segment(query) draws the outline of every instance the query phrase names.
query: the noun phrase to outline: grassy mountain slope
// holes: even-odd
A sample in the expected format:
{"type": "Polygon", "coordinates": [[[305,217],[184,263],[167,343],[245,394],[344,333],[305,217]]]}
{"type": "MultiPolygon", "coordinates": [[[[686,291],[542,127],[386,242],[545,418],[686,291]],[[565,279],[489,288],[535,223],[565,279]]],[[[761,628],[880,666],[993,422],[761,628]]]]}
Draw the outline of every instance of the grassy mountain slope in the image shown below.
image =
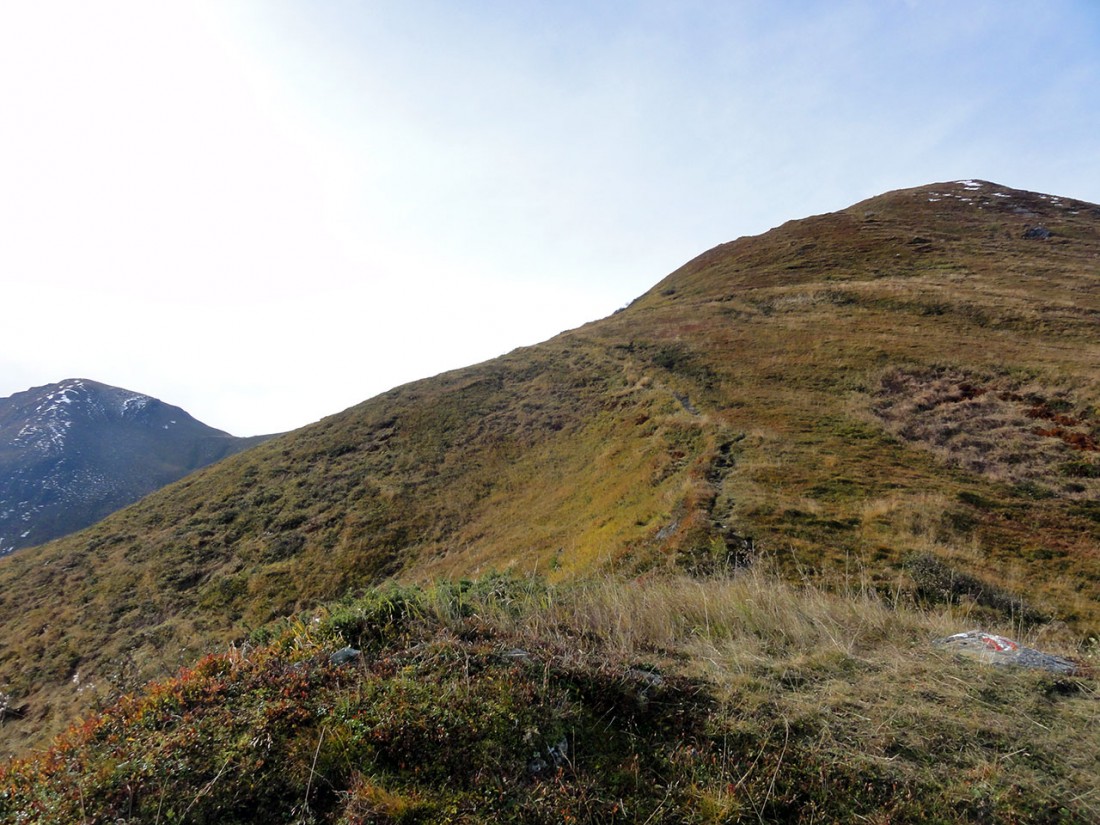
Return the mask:
{"type": "Polygon", "coordinates": [[[1100,436],[1100,207],[985,184],[951,183],[898,192],[715,248],[685,265],[620,313],[502,358],[400,388],[198,473],[81,533],[0,563],[0,680],[12,709],[1,730],[10,751],[36,741],[113,686],[171,673],[177,664],[277,617],[394,576],[417,582],[501,570],[562,580],[679,572],[700,576],[769,556],[784,574],[830,587],[857,576],[873,589],[916,602],[965,603],[969,621],[997,621],[1053,639],[1068,652],[1100,633],[1100,464],[1096,446],[1100,436]]]}

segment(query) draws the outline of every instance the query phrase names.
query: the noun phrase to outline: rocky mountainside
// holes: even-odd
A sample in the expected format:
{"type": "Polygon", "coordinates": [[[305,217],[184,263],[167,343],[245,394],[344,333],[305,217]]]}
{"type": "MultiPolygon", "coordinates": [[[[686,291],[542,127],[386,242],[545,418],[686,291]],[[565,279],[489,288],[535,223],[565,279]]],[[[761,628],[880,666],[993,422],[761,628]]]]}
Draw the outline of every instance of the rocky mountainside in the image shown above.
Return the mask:
{"type": "Polygon", "coordinates": [[[57,538],[87,526],[196,469],[212,463],[263,440],[256,438],[237,438],[199,422],[182,409],[145,395],[83,379],[71,379],[0,398],[0,555],[57,538]]]}
{"type": "Polygon", "coordinates": [[[906,604],[957,610],[967,626],[939,628],[940,636],[981,624],[1008,635],[1039,634],[1069,655],[1100,633],[1100,206],[976,181],[958,181],[888,193],[838,212],[800,220],[702,253],[617,314],[492,361],[410,384],[202,470],[75,535],[12,555],[0,564],[0,684],[13,710],[0,732],[9,751],[37,743],[99,696],[171,670],[268,623],[392,579],[421,583],[501,572],[559,583],[680,576],[700,579],[767,566],[783,578],[838,593],[853,586],[906,604]]]}

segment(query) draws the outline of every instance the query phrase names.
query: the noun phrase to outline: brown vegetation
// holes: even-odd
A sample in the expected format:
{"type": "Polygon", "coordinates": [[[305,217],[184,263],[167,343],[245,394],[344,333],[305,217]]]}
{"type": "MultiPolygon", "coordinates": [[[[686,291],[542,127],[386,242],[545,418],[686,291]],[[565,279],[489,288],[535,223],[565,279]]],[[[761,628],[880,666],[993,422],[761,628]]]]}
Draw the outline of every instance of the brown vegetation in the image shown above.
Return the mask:
{"type": "MultiPolygon", "coordinates": [[[[535,578],[490,577],[423,588],[390,586],[263,628],[244,646],[213,656],[94,715],[41,755],[0,770],[0,819],[16,822],[358,823],[613,822],[733,823],[838,821],[1091,822],[1097,817],[1096,679],[975,663],[936,649],[930,642],[971,619],[964,607],[917,610],[852,583],[836,592],[785,583],[758,567],[732,577],[609,579],[552,587],[535,578]]],[[[1047,628],[1036,639],[1059,647],[1066,637],[1047,628]]]]}
{"type": "Polygon", "coordinates": [[[0,728],[9,752],[37,742],[113,686],[163,674],[272,620],[393,578],[417,583],[501,570],[563,582],[614,576],[712,575],[768,555],[784,578],[840,591],[855,570],[869,591],[965,608],[972,620],[1058,634],[1070,651],[1100,634],[1100,525],[1094,444],[1099,406],[1100,207],[986,185],[940,184],[894,193],[718,247],[690,262],[618,314],[496,360],[408,385],[205,470],[76,536],[19,554],[0,563],[0,618],[8,632],[0,644],[0,687],[25,714],[0,728]],[[919,580],[938,566],[954,571],[943,588],[919,580]],[[1038,220],[1050,237],[1024,237],[1038,220]]]}

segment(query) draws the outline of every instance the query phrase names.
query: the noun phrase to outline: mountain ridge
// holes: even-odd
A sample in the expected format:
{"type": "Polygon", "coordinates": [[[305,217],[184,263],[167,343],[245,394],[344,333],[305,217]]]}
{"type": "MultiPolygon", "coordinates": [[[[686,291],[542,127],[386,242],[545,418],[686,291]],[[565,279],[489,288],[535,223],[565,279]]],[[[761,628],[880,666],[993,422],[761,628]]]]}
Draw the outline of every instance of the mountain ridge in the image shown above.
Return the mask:
{"type": "Polygon", "coordinates": [[[901,190],[717,247],[687,262],[619,313],[491,361],[408,384],[200,471],[77,535],[12,557],[0,565],[0,620],[18,632],[0,643],[0,679],[25,711],[2,731],[14,748],[50,730],[91,699],[72,686],[73,677],[102,686],[123,671],[137,682],[277,618],[395,577],[419,583],[503,571],[564,581],[604,575],[647,576],[673,572],[699,576],[752,566],[765,555],[785,574],[830,586],[856,570],[867,586],[922,601],[967,605],[975,618],[1012,618],[1080,644],[1100,628],[1096,454],[1086,446],[1099,435],[1096,320],[1100,315],[1100,207],[966,180],[901,190]],[[985,467],[969,459],[988,448],[1000,451],[985,467]]]}
{"type": "Polygon", "coordinates": [[[85,379],[76,378],[32,388],[0,400],[0,555],[47,541],[88,525],[193,470],[262,441],[264,437],[237,438],[199,422],[182,409],[150,396],[85,379]]]}

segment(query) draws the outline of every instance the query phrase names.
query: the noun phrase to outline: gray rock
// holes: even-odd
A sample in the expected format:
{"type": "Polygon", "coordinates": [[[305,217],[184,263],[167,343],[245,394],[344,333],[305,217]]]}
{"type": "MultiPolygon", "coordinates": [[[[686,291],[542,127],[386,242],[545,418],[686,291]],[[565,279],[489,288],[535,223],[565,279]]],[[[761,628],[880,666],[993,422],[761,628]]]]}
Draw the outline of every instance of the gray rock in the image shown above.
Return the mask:
{"type": "Polygon", "coordinates": [[[1076,673],[1078,668],[1074,662],[1057,656],[1029,648],[1024,647],[1019,649],[1014,664],[1024,667],[1035,668],[1069,675],[1076,673]]]}
{"type": "Polygon", "coordinates": [[[336,651],[329,656],[329,663],[334,666],[340,666],[351,663],[361,657],[361,653],[358,649],[348,646],[336,651]]]}
{"type": "Polygon", "coordinates": [[[1070,660],[1023,646],[1008,638],[975,630],[956,634],[933,642],[935,646],[972,658],[992,664],[1004,666],[1014,666],[1040,669],[1063,674],[1072,674],[1078,671],[1077,665],[1070,660]]]}
{"type": "Polygon", "coordinates": [[[531,661],[531,656],[529,652],[521,648],[513,648],[501,654],[506,661],[514,662],[527,663],[531,661]]]}
{"type": "Polygon", "coordinates": [[[529,774],[533,777],[538,777],[550,769],[558,770],[567,767],[569,763],[568,756],[569,747],[567,739],[563,737],[559,742],[545,749],[545,756],[541,754],[535,754],[527,763],[526,767],[529,774]]]}
{"type": "Polygon", "coordinates": [[[639,682],[644,690],[659,688],[664,685],[663,677],[658,673],[644,669],[638,668],[632,668],[628,670],[626,675],[635,681],[639,682]]]}
{"type": "Polygon", "coordinates": [[[567,739],[563,737],[559,742],[547,749],[547,754],[551,762],[555,768],[560,768],[568,765],[568,752],[569,748],[567,739]]]}
{"type": "Polygon", "coordinates": [[[1025,230],[1023,238],[1028,239],[1046,239],[1050,238],[1052,234],[1051,231],[1042,226],[1035,226],[1025,230]]]}

